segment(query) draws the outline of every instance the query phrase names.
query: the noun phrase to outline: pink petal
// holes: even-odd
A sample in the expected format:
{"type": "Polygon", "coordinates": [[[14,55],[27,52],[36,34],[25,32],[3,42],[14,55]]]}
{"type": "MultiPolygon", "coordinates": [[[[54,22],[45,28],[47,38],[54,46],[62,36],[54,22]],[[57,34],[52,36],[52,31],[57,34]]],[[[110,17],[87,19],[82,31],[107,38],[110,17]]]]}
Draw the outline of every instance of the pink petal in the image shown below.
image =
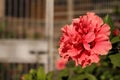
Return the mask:
{"type": "Polygon", "coordinates": [[[98,63],[100,59],[98,55],[96,54],[90,54],[92,55],[88,58],[92,61],[90,62],[98,63]]]}
{"type": "Polygon", "coordinates": [[[66,66],[66,64],[68,60],[63,58],[61,58],[57,61],[56,65],[56,69],[61,70],[65,68],[66,66]]]}
{"type": "Polygon", "coordinates": [[[95,38],[95,33],[93,32],[89,32],[85,37],[85,41],[89,43],[90,42],[92,42],[95,38]]]}
{"type": "Polygon", "coordinates": [[[87,12],[87,15],[92,16],[96,15],[95,14],[94,12],[87,12]]]}
{"type": "Polygon", "coordinates": [[[76,18],[72,20],[72,23],[79,23],[80,19],[78,18],[76,18]]]}
{"type": "Polygon", "coordinates": [[[83,45],[86,50],[90,50],[90,46],[87,42],[83,42],[83,45]]]}
{"type": "Polygon", "coordinates": [[[70,50],[68,50],[67,54],[71,57],[78,55],[81,51],[82,50],[72,49],[70,50]]]}
{"type": "Polygon", "coordinates": [[[108,52],[112,47],[111,42],[107,41],[100,41],[102,42],[97,42],[94,47],[93,47],[91,51],[93,51],[93,52],[98,54],[101,55],[106,55],[108,52]]]}
{"type": "Polygon", "coordinates": [[[109,37],[103,34],[98,34],[95,39],[96,42],[109,40],[109,37]]]}
{"type": "Polygon", "coordinates": [[[109,25],[105,24],[101,27],[101,31],[100,29],[99,34],[103,34],[107,36],[111,35],[110,34],[110,29],[109,25]]]}

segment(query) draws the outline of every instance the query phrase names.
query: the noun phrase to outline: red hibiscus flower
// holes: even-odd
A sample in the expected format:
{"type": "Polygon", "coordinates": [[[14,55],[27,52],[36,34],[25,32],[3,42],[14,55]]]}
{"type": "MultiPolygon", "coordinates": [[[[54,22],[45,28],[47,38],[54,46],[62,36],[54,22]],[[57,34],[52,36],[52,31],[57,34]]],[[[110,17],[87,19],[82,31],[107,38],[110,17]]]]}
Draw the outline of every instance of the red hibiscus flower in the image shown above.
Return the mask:
{"type": "Polygon", "coordinates": [[[66,66],[67,60],[63,58],[62,58],[58,60],[56,64],[56,68],[57,70],[61,70],[65,68],[66,66]]]}
{"type": "Polygon", "coordinates": [[[99,61],[99,57],[100,55],[104,55],[108,54],[108,52],[112,47],[110,40],[109,42],[110,29],[109,25],[103,23],[103,20],[98,16],[91,12],[92,13],[86,13],[88,14],[78,17],[80,18],[73,19],[72,23],[71,25],[67,25],[65,26],[61,29],[63,33],[60,40],[60,44],[59,53],[62,58],[69,60],[71,59],[75,61],[76,65],[81,65],[82,67],[86,67],[86,66],[91,64],[92,63],[98,63],[99,61]]]}
{"type": "Polygon", "coordinates": [[[120,35],[120,30],[117,28],[113,30],[113,35],[116,36],[120,35]]]}

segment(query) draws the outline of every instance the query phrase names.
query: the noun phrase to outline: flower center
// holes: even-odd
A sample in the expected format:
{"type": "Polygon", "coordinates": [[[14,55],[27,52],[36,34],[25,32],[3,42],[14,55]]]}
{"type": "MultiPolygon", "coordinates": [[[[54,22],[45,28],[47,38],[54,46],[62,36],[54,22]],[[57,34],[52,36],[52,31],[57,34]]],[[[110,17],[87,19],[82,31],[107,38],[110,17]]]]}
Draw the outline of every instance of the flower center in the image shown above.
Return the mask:
{"type": "Polygon", "coordinates": [[[93,41],[89,43],[91,50],[95,45],[95,41],[93,41]]]}

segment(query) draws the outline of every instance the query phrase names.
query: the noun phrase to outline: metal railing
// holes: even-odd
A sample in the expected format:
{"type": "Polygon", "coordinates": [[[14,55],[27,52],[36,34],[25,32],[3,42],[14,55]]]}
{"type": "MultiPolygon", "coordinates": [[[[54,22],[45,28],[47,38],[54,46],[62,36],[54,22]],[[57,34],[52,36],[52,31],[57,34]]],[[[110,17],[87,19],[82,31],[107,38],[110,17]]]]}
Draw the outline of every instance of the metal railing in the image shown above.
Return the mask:
{"type": "Polygon", "coordinates": [[[31,68],[32,69],[36,69],[40,67],[41,66],[45,67],[44,66],[44,64],[28,63],[9,63],[3,62],[5,63],[0,63],[0,80],[24,80],[22,78],[24,74],[29,72],[31,68]]]}

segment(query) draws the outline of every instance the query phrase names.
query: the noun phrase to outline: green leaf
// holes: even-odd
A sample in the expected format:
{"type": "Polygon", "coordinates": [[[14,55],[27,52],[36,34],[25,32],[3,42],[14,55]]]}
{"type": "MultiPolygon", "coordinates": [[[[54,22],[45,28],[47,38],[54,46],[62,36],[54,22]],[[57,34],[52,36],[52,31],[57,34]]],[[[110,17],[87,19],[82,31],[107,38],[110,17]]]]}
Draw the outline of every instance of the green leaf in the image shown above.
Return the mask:
{"type": "Polygon", "coordinates": [[[120,42],[120,36],[115,36],[117,37],[113,37],[111,40],[112,44],[119,42],[120,42]]]}
{"type": "Polygon", "coordinates": [[[116,53],[118,54],[110,55],[109,57],[111,61],[111,63],[112,63],[114,67],[120,67],[120,53],[116,53]]]}
{"type": "Polygon", "coordinates": [[[68,77],[70,72],[71,71],[67,68],[65,69],[64,69],[58,72],[58,70],[56,74],[58,75],[54,76],[55,77],[57,78],[54,80],[62,80],[63,77],[68,77]]]}
{"type": "Polygon", "coordinates": [[[25,74],[24,75],[24,80],[34,80],[34,79],[36,72],[34,69],[31,69],[29,73],[25,74]]]}
{"type": "Polygon", "coordinates": [[[76,74],[77,75],[74,75],[67,80],[82,80],[83,79],[85,75],[81,74],[80,75],[76,74]]]}
{"type": "Polygon", "coordinates": [[[30,75],[32,79],[32,80],[36,80],[37,79],[36,70],[32,69],[30,71],[30,75]]]}
{"type": "Polygon", "coordinates": [[[66,68],[66,69],[60,71],[59,75],[62,76],[68,76],[69,74],[69,69],[66,68]]]}
{"type": "Polygon", "coordinates": [[[87,73],[85,74],[87,78],[88,77],[89,80],[97,80],[95,76],[91,74],[87,73]]]}
{"type": "Polygon", "coordinates": [[[87,73],[83,74],[75,75],[68,79],[71,80],[97,80],[95,76],[91,74],[87,73]]]}
{"type": "Polygon", "coordinates": [[[47,75],[47,80],[53,80],[53,76],[54,72],[52,71],[53,72],[48,72],[47,75]]]}
{"type": "Polygon", "coordinates": [[[74,73],[79,74],[85,71],[84,70],[81,66],[77,66],[75,67],[74,68],[74,73]]]}
{"type": "Polygon", "coordinates": [[[37,80],[46,80],[46,75],[43,67],[41,67],[37,69],[37,80]]]}
{"type": "Polygon", "coordinates": [[[36,78],[36,71],[33,69],[31,69],[29,73],[24,75],[24,80],[35,80],[36,78]]]}
{"type": "Polygon", "coordinates": [[[29,74],[25,74],[24,76],[24,80],[32,80],[32,76],[29,74]]]}
{"type": "Polygon", "coordinates": [[[93,64],[89,66],[88,65],[85,69],[84,67],[84,72],[91,72],[97,67],[95,66],[97,65],[93,64]]]}
{"type": "Polygon", "coordinates": [[[112,31],[115,29],[113,28],[115,28],[111,17],[108,15],[106,15],[103,19],[104,23],[107,23],[110,27],[111,34],[110,37],[111,39],[113,36],[112,32],[113,33],[112,31]]]}
{"type": "Polygon", "coordinates": [[[38,68],[37,70],[33,69],[31,69],[29,73],[24,75],[25,80],[46,80],[46,75],[43,67],[38,68]]]}
{"type": "Polygon", "coordinates": [[[109,15],[106,15],[103,19],[104,23],[107,23],[111,28],[111,32],[114,28],[114,25],[112,19],[109,15]]]}
{"type": "Polygon", "coordinates": [[[71,60],[67,62],[66,67],[69,68],[73,68],[75,66],[75,62],[72,60],[71,60]]]}

